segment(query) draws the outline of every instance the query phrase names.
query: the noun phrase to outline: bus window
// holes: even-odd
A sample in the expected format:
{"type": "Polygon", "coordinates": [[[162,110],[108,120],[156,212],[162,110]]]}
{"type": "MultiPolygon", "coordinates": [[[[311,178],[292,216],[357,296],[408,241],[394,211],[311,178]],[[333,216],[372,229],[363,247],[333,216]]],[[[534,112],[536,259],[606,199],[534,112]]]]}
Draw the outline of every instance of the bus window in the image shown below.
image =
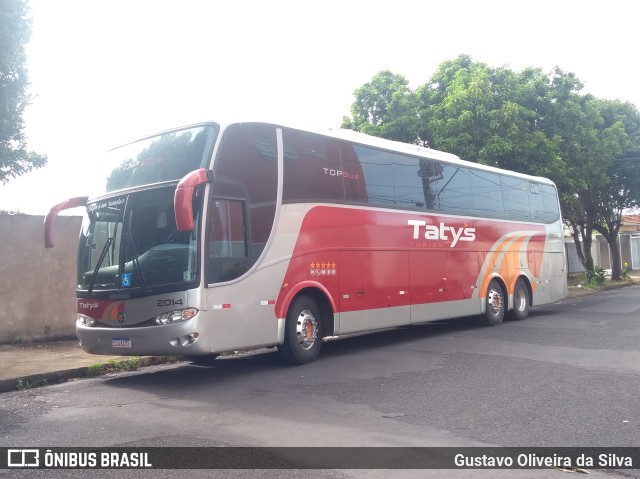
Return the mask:
{"type": "Polygon", "coordinates": [[[136,186],[171,180],[179,180],[189,172],[205,165],[207,160],[208,144],[213,142],[218,128],[208,125],[172,132],[130,144],[111,151],[108,155],[104,165],[116,165],[109,174],[106,183],[106,190],[108,192],[136,186]]]}
{"type": "Polygon", "coordinates": [[[348,173],[348,181],[344,181],[344,188],[345,200],[351,203],[363,205],[368,204],[368,195],[362,167],[352,144],[345,142],[341,142],[339,146],[342,169],[348,173]]]}
{"type": "Polygon", "coordinates": [[[393,175],[395,182],[395,193],[397,206],[410,209],[414,208],[424,210],[427,203],[423,183],[423,179],[420,175],[420,160],[419,158],[398,154],[391,154],[391,160],[393,167],[393,175]]]}
{"type": "Polygon", "coordinates": [[[473,215],[474,213],[472,204],[470,200],[471,196],[471,183],[468,169],[454,165],[443,164],[440,169],[442,178],[438,181],[437,188],[437,201],[440,210],[446,213],[466,215],[473,215]]]}
{"type": "Polygon", "coordinates": [[[246,237],[245,219],[243,202],[235,200],[213,199],[210,206],[209,222],[208,261],[208,281],[213,282],[229,281],[237,278],[246,272],[251,266],[249,259],[246,237]]]}
{"type": "Polygon", "coordinates": [[[545,211],[543,197],[541,193],[541,185],[537,183],[529,182],[529,202],[531,210],[531,215],[532,221],[537,222],[545,222],[545,211]]]}
{"type": "Polygon", "coordinates": [[[232,255],[223,261],[220,256],[211,256],[207,271],[207,283],[232,280],[242,275],[252,267],[263,252],[273,228],[277,191],[277,153],[275,127],[248,123],[233,125],[224,132],[214,166],[211,210],[207,220],[213,223],[208,225],[209,234],[222,235],[222,231],[217,232],[213,231],[215,221],[221,220],[222,210],[226,211],[235,223],[227,225],[235,229],[226,231],[234,235],[226,238],[213,236],[209,241],[220,241],[210,249],[209,254],[223,252],[223,248],[232,255]],[[238,231],[243,226],[245,246],[241,246],[238,231]],[[239,251],[244,248],[246,255],[240,260],[239,251]]]}
{"type": "Polygon", "coordinates": [[[362,169],[368,194],[368,205],[391,206],[396,204],[393,174],[393,170],[389,153],[385,151],[361,146],[353,146],[358,157],[360,165],[362,169]]]}
{"type": "Polygon", "coordinates": [[[558,220],[560,216],[560,213],[558,205],[558,198],[556,190],[554,186],[550,185],[541,185],[542,194],[544,202],[545,212],[545,218],[547,223],[552,223],[558,220]]]}
{"type": "Polygon", "coordinates": [[[523,221],[528,221],[531,219],[528,190],[528,182],[524,179],[506,176],[501,176],[502,195],[504,203],[505,213],[505,218],[523,221]]]}
{"type": "Polygon", "coordinates": [[[348,172],[341,166],[338,142],[321,136],[283,128],[283,140],[285,156],[283,178],[283,203],[306,202],[342,202],[344,198],[344,188],[343,183],[348,176],[348,172]]]}
{"type": "Polygon", "coordinates": [[[502,195],[502,190],[499,175],[479,170],[471,169],[470,172],[474,207],[476,216],[484,217],[482,216],[500,218],[504,216],[504,209],[502,195]]]}

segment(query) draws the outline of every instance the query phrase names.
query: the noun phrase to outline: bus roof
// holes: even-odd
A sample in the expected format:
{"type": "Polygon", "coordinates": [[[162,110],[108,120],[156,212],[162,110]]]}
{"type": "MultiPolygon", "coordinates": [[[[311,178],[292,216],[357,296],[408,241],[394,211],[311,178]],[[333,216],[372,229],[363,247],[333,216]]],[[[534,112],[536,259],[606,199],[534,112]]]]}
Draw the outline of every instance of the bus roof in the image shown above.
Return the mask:
{"type": "Polygon", "coordinates": [[[315,134],[330,138],[352,142],[360,145],[383,149],[388,151],[406,154],[430,159],[496,173],[500,173],[544,183],[553,184],[548,178],[520,173],[462,159],[454,154],[417,145],[376,137],[352,130],[342,129],[324,129],[313,126],[294,125],[283,122],[256,120],[240,119],[236,120],[218,121],[213,120],[200,122],[182,126],[144,136],[134,141],[145,139],[161,134],[205,124],[215,124],[220,126],[221,133],[228,127],[235,124],[250,123],[266,124],[315,134]]]}
{"type": "Polygon", "coordinates": [[[281,123],[261,121],[237,121],[226,123],[214,122],[221,126],[221,130],[232,124],[243,123],[264,123],[319,135],[340,140],[349,141],[363,146],[367,146],[410,155],[422,157],[486,171],[505,174],[512,176],[533,180],[544,183],[553,184],[548,178],[530,175],[461,159],[455,154],[433,149],[415,144],[406,143],[373,136],[352,130],[344,129],[326,129],[281,123]]]}

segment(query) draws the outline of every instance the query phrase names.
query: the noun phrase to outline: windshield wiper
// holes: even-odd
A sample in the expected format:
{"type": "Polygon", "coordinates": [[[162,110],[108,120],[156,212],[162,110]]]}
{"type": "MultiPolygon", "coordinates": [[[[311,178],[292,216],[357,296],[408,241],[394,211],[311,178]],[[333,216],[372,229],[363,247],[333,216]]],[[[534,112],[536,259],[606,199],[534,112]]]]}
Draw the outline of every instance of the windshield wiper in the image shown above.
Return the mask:
{"type": "Polygon", "coordinates": [[[131,260],[135,271],[139,278],[141,287],[144,293],[148,293],[151,291],[148,287],[145,279],[140,268],[138,256],[135,247],[135,243],[131,234],[131,230],[133,213],[132,211],[129,215],[129,218],[127,232],[123,234],[126,238],[128,243],[131,250],[132,258],[131,260]]]}
{"type": "Polygon", "coordinates": [[[114,243],[115,239],[113,237],[109,237],[105,243],[98,260],[95,268],[92,274],[88,289],[88,293],[92,293],[99,270],[110,246],[114,243]]]}

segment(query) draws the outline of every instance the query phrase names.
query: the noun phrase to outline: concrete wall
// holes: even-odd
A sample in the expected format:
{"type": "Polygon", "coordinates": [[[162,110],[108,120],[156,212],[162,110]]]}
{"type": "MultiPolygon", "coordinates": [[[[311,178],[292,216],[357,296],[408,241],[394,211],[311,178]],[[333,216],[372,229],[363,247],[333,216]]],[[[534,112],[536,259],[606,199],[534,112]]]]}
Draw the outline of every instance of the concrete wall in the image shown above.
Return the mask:
{"type": "MultiPolygon", "coordinates": [[[[619,244],[622,266],[626,262],[630,264],[630,269],[636,269],[640,268],[640,243],[638,243],[637,236],[633,236],[626,233],[619,234],[619,244]]],[[[594,261],[594,265],[603,269],[607,270],[611,269],[611,257],[608,243],[602,235],[595,235],[592,245],[592,256],[594,261]]],[[[569,273],[577,273],[585,270],[578,258],[575,244],[571,238],[565,238],[565,246],[567,254],[569,273]]]]}
{"type": "Polygon", "coordinates": [[[599,247],[600,262],[596,265],[605,270],[611,269],[611,257],[610,252],[609,245],[605,238],[600,235],[595,235],[595,242],[599,247]]]}
{"type": "Polygon", "coordinates": [[[61,216],[57,218],[54,230],[54,237],[56,245],[53,249],[45,249],[43,239],[43,216],[18,215],[0,215],[0,291],[0,343],[71,337],[75,337],[75,299],[77,244],[82,218],[75,216],[61,216]]]}
{"type": "MultiPolygon", "coordinates": [[[[569,274],[577,273],[585,271],[584,267],[580,261],[576,252],[576,246],[573,239],[567,238],[565,240],[565,246],[567,257],[568,266],[568,270],[569,274]]],[[[595,264],[597,267],[600,263],[600,250],[598,246],[597,241],[592,242],[591,253],[595,264]]]]}

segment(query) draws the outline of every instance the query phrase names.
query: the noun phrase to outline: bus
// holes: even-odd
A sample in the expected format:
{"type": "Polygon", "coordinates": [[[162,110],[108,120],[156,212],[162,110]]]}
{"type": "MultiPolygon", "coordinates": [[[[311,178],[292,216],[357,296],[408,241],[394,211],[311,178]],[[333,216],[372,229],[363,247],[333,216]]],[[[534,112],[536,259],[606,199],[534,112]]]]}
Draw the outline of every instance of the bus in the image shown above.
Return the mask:
{"type": "Polygon", "coordinates": [[[80,232],[77,265],[77,337],[87,353],[127,355],[180,355],[198,364],[208,364],[221,352],[276,346],[284,361],[301,365],[317,359],[324,339],[476,314],[486,325],[499,325],[506,316],[523,321],[533,306],[557,301],[567,295],[563,232],[557,190],[550,180],[465,161],[454,155],[411,144],[400,143],[345,130],[314,131],[277,124],[245,121],[226,123],[206,122],[168,131],[111,150],[95,170],[102,186],[90,197],[74,197],[52,207],[44,222],[45,247],[53,247],[54,218],[64,209],[84,206],[86,213],[80,232]]]}

